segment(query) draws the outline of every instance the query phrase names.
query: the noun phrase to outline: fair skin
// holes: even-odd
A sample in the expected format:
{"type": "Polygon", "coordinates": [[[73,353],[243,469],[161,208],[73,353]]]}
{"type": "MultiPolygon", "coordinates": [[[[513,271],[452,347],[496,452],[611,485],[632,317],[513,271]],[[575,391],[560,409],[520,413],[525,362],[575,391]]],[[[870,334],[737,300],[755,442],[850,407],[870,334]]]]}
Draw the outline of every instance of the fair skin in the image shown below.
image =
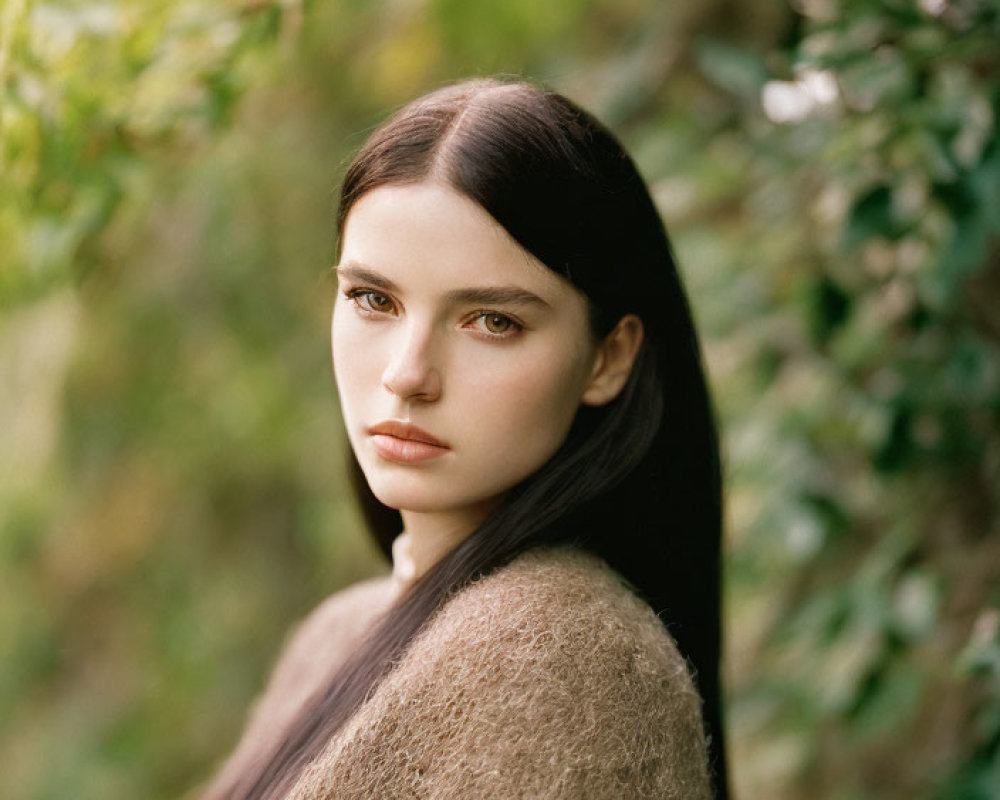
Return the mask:
{"type": "Polygon", "coordinates": [[[586,296],[519,246],[480,206],[444,184],[429,181],[415,184],[380,186],[358,199],[345,223],[331,333],[334,369],[348,437],[372,491],[381,502],[400,510],[418,576],[469,534],[516,484],[540,468],[564,441],[579,405],[603,405],[619,394],[627,379],[643,336],[641,320],[629,314],[601,341],[588,328],[586,296]]]}

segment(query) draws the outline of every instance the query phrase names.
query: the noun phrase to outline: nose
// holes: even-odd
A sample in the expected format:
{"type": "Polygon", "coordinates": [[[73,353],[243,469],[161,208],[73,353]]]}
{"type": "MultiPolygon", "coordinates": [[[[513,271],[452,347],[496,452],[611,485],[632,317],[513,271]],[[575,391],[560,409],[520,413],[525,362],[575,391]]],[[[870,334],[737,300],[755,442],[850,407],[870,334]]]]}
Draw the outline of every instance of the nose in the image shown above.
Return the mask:
{"type": "Polygon", "coordinates": [[[405,400],[434,401],[440,396],[442,385],[440,372],[433,362],[430,331],[422,331],[413,325],[406,333],[405,337],[384,370],[381,377],[383,386],[391,393],[405,400]]]}

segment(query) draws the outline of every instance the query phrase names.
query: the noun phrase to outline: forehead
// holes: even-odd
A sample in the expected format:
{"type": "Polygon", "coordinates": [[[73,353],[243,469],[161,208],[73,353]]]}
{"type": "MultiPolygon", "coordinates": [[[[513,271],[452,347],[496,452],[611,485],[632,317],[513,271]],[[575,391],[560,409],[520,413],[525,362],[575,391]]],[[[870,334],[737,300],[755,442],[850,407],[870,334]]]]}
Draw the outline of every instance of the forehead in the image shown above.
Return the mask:
{"type": "Polygon", "coordinates": [[[363,195],[353,206],[346,219],[342,242],[341,263],[355,262],[380,273],[401,286],[443,290],[463,286],[515,285],[539,294],[543,299],[556,301],[569,296],[583,296],[570,283],[546,267],[514,240],[507,231],[476,203],[448,186],[433,181],[415,184],[381,186],[363,195]]]}

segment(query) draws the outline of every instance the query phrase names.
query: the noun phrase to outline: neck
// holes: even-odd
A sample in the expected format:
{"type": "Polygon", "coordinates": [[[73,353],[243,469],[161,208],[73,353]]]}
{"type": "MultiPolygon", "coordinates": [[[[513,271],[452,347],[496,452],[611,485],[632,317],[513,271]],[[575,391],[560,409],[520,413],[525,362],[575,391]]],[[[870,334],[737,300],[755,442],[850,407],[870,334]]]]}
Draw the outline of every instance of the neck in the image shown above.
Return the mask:
{"type": "Polygon", "coordinates": [[[410,582],[419,578],[465,539],[484,519],[489,510],[478,508],[459,512],[424,513],[401,510],[404,526],[404,530],[393,544],[393,574],[404,582],[410,582]]]}

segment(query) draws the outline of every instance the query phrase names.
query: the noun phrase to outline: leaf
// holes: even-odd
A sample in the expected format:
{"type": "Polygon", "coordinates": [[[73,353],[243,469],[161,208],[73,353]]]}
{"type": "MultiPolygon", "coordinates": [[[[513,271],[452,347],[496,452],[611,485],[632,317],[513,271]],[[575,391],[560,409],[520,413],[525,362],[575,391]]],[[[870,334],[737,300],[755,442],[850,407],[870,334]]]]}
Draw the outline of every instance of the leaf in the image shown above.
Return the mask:
{"type": "Polygon", "coordinates": [[[843,234],[843,246],[849,250],[853,250],[870,238],[883,237],[891,239],[899,238],[895,230],[892,206],[892,190],[888,185],[880,184],[870,190],[856,201],[851,209],[843,234]]]}
{"type": "Polygon", "coordinates": [[[825,344],[849,316],[852,304],[850,295],[828,276],[823,274],[820,279],[811,285],[808,297],[809,317],[808,321],[811,333],[815,342],[820,345],[825,344]]]}

